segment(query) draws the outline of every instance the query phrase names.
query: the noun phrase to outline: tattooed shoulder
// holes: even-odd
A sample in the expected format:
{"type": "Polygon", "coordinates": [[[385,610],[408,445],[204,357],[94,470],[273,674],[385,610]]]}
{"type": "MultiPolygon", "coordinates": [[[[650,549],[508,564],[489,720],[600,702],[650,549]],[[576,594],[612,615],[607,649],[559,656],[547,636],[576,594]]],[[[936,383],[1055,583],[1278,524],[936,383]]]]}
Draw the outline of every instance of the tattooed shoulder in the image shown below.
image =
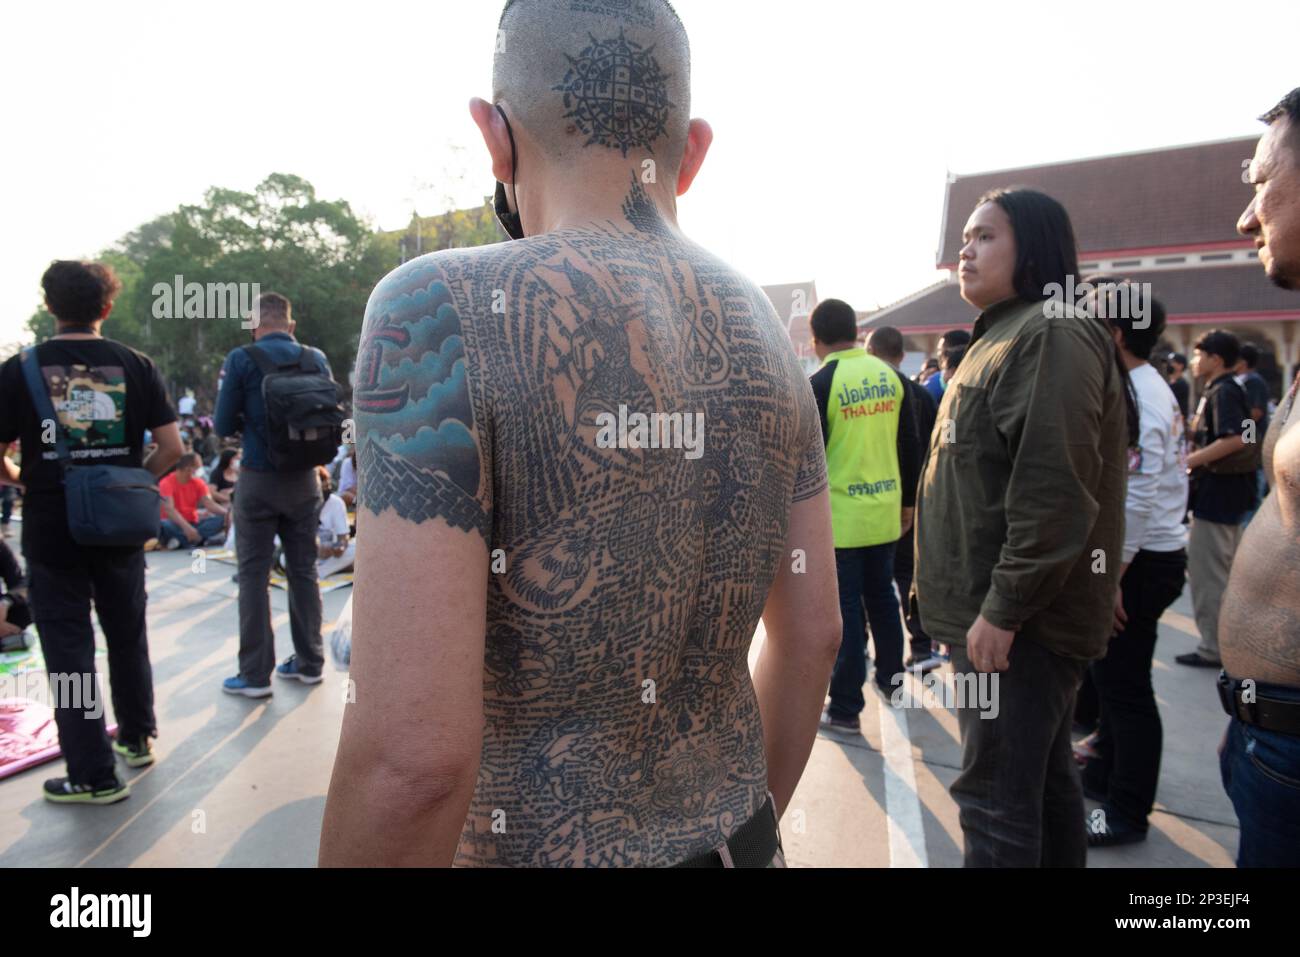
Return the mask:
{"type": "Polygon", "coordinates": [[[376,288],[369,301],[357,361],[354,398],[361,506],[376,515],[391,509],[400,517],[420,524],[440,518],[452,527],[490,537],[490,415],[485,395],[487,383],[471,369],[466,349],[466,326],[471,308],[449,275],[456,255],[432,254],[406,264],[389,274],[376,288]]]}

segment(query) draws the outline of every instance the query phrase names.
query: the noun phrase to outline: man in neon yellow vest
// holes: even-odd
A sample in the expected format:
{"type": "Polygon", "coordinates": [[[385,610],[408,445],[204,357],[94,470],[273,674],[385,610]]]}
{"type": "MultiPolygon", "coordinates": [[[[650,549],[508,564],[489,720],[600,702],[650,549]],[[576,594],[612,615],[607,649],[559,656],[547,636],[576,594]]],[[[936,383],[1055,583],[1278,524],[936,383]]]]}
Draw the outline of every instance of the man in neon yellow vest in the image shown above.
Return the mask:
{"type": "Polygon", "coordinates": [[[830,688],[830,702],[821,724],[828,730],[859,733],[859,716],[865,705],[862,689],[867,677],[864,610],[875,642],[877,688],[889,696],[903,675],[903,636],[898,601],[892,581],[895,546],[904,533],[910,535],[921,451],[907,390],[898,371],[858,346],[857,316],[849,304],[833,299],[820,303],[811,316],[815,350],[824,365],[810,379],[820,412],[826,447],[843,637],[830,688]]]}

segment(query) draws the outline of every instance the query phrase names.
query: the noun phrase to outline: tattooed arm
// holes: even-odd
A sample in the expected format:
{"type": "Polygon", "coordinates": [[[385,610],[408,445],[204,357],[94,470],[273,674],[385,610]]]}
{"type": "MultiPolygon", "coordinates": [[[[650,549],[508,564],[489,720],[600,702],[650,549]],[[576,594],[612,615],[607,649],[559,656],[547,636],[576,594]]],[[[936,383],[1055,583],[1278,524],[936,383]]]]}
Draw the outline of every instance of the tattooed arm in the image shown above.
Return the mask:
{"type": "Polygon", "coordinates": [[[351,668],[355,698],[347,707],[322,829],[321,865],[451,865],[475,786],[483,729],[482,693],[491,498],[491,444],[489,418],[478,376],[468,368],[457,301],[435,257],[424,257],[394,272],[377,287],[369,303],[358,361],[356,395],[360,503],[354,593],[354,637],[351,668]]]}
{"type": "Polygon", "coordinates": [[[786,549],[762,613],[766,636],[755,670],[754,683],[762,721],[769,782],[780,815],[789,803],[810,755],[833,666],[842,638],[829,495],[821,433],[819,429],[812,436],[794,491],[786,549]]]}

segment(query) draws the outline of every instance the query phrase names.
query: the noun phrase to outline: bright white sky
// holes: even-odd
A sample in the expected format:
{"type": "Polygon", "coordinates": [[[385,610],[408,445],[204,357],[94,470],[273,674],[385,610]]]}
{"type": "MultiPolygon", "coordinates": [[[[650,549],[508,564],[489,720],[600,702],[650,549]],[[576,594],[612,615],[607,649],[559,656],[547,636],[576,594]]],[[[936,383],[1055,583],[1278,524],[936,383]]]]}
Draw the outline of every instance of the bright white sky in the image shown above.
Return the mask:
{"type": "MultiPolygon", "coordinates": [[[[699,180],[679,208],[687,232],[763,284],[816,279],[819,295],[843,297],[860,309],[893,301],[932,281],[946,171],[971,172],[1259,133],[1256,117],[1300,82],[1295,66],[1296,0],[1257,0],[1249,4],[1093,0],[1087,3],[908,0],[868,3],[857,0],[676,0],[694,45],[693,114],[711,121],[717,140],[699,180]]],[[[303,175],[327,199],[344,198],[381,229],[405,226],[413,207],[425,215],[478,202],[494,186],[486,154],[465,106],[472,95],[490,96],[490,64],[500,0],[107,3],[11,3],[0,43],[0,89],[4,89],[6,219],[0,238],[0,345],[16,341],[39,300],[39,277],[51,259],[92,256],[136,226],[220,186],[248,190],[272,171],[303,175]]]]}

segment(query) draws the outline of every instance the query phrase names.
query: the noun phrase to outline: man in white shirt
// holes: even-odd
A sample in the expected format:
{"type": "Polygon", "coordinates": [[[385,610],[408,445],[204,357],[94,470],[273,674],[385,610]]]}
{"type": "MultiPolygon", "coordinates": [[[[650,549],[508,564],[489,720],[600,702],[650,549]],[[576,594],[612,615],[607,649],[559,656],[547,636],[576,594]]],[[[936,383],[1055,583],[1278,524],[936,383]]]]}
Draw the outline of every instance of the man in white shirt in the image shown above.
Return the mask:
{"type": "MultiPolygon", "coordinates": [[[[318,577],[323,580],[335,574],[352,569],[355,558],[355,542],[350,539],[350,527],[345,502],[336,494],[328,494],[320,513],[318,536],[318,577]]],[[[328,479],[322,479],[323,490],[328,488],[328,479]]]]}
{"type": "MultiPolygon", "coordinates": [[[[317,536],[318,552],[317,577],[320,582],[335,574],[350,571],[354,566],[356,545],[352,537],[346,504],[339,495],[332,493],[332,485],[328,469],[322,466],[317,469],[323,501],[319,515],[317,536]]],[[[282,551],[278,560],[281,571],[286,570],[282,551]]],[[[275,544],[279,547],[278,537],[275,544]]]]}
{"type": "MultiPolygon", "coordinates": [[[[1162,726],[1151,681],[1151,670],[1159,618],[1182,592],[1187,564],[1185,519],[1188,499],[1187,456],[1184,419],[1175,394],[1148,360],[1166,325],[1164,306],[1147,294],[1144,309],[1140,298],[1113,294],[1114,286],[1102,286],[1097,315],[1108,323],[1138,400],[1139,446],[1130,449],[1123,564],[1115,604],[1115,630],[1106,657],[1092,665],[1092,677],[1098,693],[1100,712],[1099,728],[1089,743],[1096,754],[1083,768],[1084,793],[1103,804],[1104,816],[1085,821],[1090,848],[1144,841],[1156,793],[1162,747],[1162,726]]],[[[1095,284],[1124,282],[1104,277],[1088,280],[1095,284]]]]}

